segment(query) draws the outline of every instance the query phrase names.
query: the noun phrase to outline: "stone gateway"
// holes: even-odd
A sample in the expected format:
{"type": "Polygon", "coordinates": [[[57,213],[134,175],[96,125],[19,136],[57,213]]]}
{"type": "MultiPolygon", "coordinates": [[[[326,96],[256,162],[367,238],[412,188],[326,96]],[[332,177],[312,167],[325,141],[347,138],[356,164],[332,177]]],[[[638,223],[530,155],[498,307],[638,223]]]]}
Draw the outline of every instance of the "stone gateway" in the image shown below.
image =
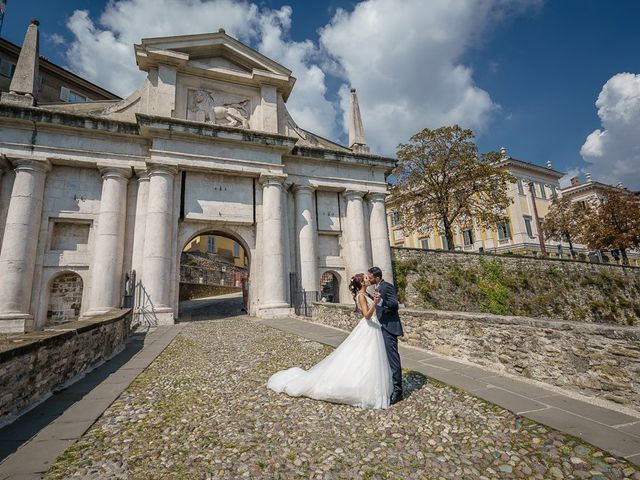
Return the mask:
{"type": "Polygon", "coordinates": [[[135,46],[136,63],[148,76],[139,89],[123,100],[38,105],[36,88],[38,31],[35,23],[29,27],[17,68],[23,73],[3,96],[0,113],[0,333],[40,329],[49,323],[105,313],[122,306],[126,283],[134,271],[140,301],[157,324],[175,323],[178,313],[180,255],[186,244],[200,234],[213,232],[231,237],[244,248],[249,259],[249,314],[265,317],[288,315],[291,307],[291,277],[307,292],[321,292],[321,277],[331,272],[334,301],[351,301],[346,287],[350,276],[376,263],[389,278],[392,274],[384,201],[387,191],[386,179],[396,160],[368,153],[355,91],[352,95],[349,147],[339,145],[298,127],[285,105],[296,81],[291,71],[220,31],[216,33],[145,39],[135,46]]]}

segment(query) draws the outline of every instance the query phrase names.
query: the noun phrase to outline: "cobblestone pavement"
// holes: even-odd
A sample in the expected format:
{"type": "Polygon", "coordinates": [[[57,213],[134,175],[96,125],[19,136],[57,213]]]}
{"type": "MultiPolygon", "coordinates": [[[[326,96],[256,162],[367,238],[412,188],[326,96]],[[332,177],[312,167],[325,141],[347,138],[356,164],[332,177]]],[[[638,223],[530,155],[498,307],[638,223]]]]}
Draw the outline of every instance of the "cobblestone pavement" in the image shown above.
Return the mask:
{"type": "Polygon", "coordinates": [[[323,479],[571,479],[640,479],[640,471],[630,464],[571,437],[532,422],[471,396],[408,371],[405,375],[406,400],[387,410],[369,411],[274,393],[265,387],[266,380],[275,371],[297,365],[308,368],[331,351],[329,347],[272,329],[246,317],[191,323],[162,354],[103,415],[78,443],[66,450],[44,478],[50,479],[290,479],[294,478],[323,479]]]}

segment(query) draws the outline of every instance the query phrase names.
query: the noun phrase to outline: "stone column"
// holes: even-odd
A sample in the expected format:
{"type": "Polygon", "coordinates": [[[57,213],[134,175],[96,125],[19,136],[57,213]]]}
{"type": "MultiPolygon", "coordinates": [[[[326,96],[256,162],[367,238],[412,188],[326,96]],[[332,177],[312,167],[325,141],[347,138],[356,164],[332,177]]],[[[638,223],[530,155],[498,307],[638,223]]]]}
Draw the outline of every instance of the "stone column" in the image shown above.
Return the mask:
{"type": "Polygon", "coordinates": [[[29,312],[38,240],[38,233],[40,229],[46,173],[50,168],[48,162],[21,159],[14,162],[16,174],[6,220],[0,256],[0,333],[24,332],[25,320],[31,318],[29,312]]]}
{"type": "Polygon", "coordinates": [[[122,277],[127,193],[128,180],[131,175],[130,168],[105,167],[100,169],[103,179],[97,230],[94,242],[91,269],[91,276],[90,309],[84,314],[88,316],[99,315],[120,307],[122,288],[122,277]]]}
{"type": "Polygon", "coordinates": [[[134,225],[134,237],[132,251],[132,270],[135,270],[137,279],[140,280],[143,270],[143,263],[144,245],[148,199],[150,179],[147,170],[142,171],[136,171],[138,186],[136,200],[136,207],[134,225]]]}
{"type": "Polygon", "coordinates": [[[286,300],[286,290],[287,280],[284,269],[284,257],[285,253],[284,232],[283,196],[284,192],[283,185],[286,175],[278,174],[261,174],[260,181],[263,187],[262,208],[262,246],[261,250],[262,260],[262,276],[261,280],[263,284],[260,309],[286,308],[289,306],[286,300]]]}
{"type": "Polygon", "coordinates": [[[295,222],[297,242],[300,260],[299,269],[302,288],[306,291],[320,291],[320,285],[318,271],[318,241],[313,194],[314,188],[308,185],[295,185],[293,189],[295,197],[295,222]]]}
{"type": "Polygon", "coordinates": [[[349,278],[356,273],[366,273],[371,266],[371,262],[368,256],[367,243],[369,239],[365,222],[363,198],[366,192],[350,190],[344,194],[347,203],[346,208],[346,257],[349,278]]]}
{"type": "Polygon", "coordinates": [[[385,201],[386,193],[370,193],[368,197],[370,204],[370,227],[371,245],[373,264],[381,269],[383,273],[383,278],[393,283],[393,276],[389,238],[386,215],[385,201]]]}
{"type": "Polygon", "coordinates": [[[174,179],[177,169],[167,165],[148,165],[149,185],[144,243],[143,275],[142,275],[145,298],[149,303],[159,324],[174,324],[170,294],[172,277],[171,272],[172,259],[173,213],[174,179]]]}

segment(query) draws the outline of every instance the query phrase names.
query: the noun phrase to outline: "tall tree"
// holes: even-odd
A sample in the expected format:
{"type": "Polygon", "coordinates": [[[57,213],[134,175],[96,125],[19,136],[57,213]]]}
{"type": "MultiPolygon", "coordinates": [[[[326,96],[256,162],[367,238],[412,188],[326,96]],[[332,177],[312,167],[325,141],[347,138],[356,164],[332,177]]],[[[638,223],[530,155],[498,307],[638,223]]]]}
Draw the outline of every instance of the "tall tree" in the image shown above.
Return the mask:
{"type": "Polygon", "coordinates": [[[516,179],[497,165],[501,153],[491,152],[479,156],[472,131],[455,125],[431,130],[426,128],[411,137],[409,143],[399,145],[397,156],[399,162],[393,173],[398,180],[391,188],[391,207],[400,212],[404,228],[416,231],[430,231],[435,225],[444,232],[450,250],[454,249],[453,225],[471,226],[472,222],[485,228],[493,228],[498,223],[506,219],[506,208],[512,203],[507,193],[509,184],[516,179]]]}
{"type": "Polygon", "coordinates": [[[585,218],[585,226],[582,233],[582,242],[586,243],[590,248],[599,249],[619,249],[622,254],[624,264],[628,264],[627,249],[640,249],[640,197],[629,192],[621,191],[612,191],[606,194],[602,202],[592,203],[588,208],[585,218]]]}
{"type": "Polygon", "coordinates": [[[584,223],[585,209],[580,204],[573,202],[567,197],[558,197],[557,195],[552,198],[551,206],[544,220],[543,229],[544,234],[547,238],[558,241],[568,241],[572,257],[574,256],[573,243],[581,236],[584,223]]]}

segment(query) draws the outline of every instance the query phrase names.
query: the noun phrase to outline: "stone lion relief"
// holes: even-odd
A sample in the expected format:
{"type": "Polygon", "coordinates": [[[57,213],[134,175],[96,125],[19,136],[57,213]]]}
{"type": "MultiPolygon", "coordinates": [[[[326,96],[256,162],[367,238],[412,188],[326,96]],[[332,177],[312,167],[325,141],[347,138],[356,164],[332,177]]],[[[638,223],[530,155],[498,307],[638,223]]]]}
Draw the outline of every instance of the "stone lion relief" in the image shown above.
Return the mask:
{"type": "Polygon", "coordinates": [[[249,116],[248,105],[250,100],[235,98],[231,95],[204,89],[188,90],[188,98],[187,119],[218,125],[234,127],[249,128],[249,124],[248,120],[249,116]]]}

